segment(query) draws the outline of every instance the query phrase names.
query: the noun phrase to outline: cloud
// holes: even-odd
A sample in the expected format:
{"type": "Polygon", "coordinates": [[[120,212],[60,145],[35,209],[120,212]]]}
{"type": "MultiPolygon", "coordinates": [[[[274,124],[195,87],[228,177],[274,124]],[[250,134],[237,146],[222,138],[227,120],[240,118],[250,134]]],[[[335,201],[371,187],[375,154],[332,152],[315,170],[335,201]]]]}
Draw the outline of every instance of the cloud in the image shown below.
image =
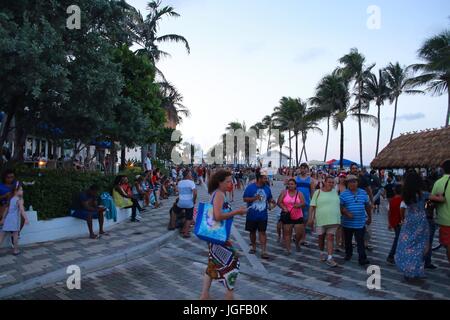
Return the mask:
{"type": "Polygon", "coordinates": [[[319,58],[319,57],[327,55],[329,52],[329,50],[323,47],[313,47],[304,50],[300,53],[294,58],[294,62],[299,63],[303,63],[310,62],[319,58]]]}
{"type": "MultiPolygon", "coordinates": [[[[414,121],[416,120],[425,118],[425,114],[420,112],[416,113],[404,114],[403,115],[397,116],[397,121],[414,121]]],[[[386,118],[386,120],[393,120],[393,117],[388,117],[390,118],[386,118]]]]}

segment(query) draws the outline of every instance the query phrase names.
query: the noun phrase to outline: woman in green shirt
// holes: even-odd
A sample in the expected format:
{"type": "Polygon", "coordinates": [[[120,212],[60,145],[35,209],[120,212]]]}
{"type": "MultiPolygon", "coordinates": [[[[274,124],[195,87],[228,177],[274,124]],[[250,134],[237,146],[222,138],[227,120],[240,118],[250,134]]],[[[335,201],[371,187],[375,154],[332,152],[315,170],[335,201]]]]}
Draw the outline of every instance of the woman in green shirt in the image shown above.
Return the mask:
{"type": "Polygon", "coordinates": [[[339,197],[334,187],[334,178],[328,175],[325,179],[323,188],[315,191],[310,204],[308,225],[311,226],[316,222],[316,231],[319,236],[318,240],[321,253],[320,254],[321,261],[326,261],[327,265],[334,267],[338,265],[333,258],[333,250],[334,239],[336,232],[341,220],[340,203],[339,197]],[[327,255],[325,252],[325,237],[327,244],[327,255]]]}

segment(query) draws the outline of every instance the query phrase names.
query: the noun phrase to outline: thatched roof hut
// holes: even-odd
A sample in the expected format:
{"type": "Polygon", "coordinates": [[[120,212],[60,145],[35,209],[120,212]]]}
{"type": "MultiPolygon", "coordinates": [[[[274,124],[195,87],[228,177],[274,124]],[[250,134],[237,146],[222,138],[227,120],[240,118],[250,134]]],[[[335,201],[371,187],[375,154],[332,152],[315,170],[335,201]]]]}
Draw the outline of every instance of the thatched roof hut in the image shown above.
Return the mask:
{"type": "Polygon", "coordinates": [[[371,167],[377,169],[386,168],[384,169],[405,168],[423,168],[439,166],[445,160],[450,158],[450,126],[439,129],[428,129],[423,131],[403,134],[389,143],[378,155],[371,163],[371,167]]]}

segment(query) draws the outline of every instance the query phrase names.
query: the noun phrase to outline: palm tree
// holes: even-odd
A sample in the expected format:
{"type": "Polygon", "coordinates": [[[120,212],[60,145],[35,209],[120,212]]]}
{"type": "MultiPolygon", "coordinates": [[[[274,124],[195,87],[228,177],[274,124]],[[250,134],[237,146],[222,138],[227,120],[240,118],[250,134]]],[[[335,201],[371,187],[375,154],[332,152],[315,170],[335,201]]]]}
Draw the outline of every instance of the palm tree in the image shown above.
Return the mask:
{"type": "Polygon", "coordinates": [[[279,127],[281,131],[288,131],[289,154],[289,167],[292,167],[292,146],[291,146],[293,135],[291,135],[292,130],[294,126],[294,122],[291,114],[295,112],[296,107],[295,106],[295,99],[288,97],[282,97],[280,100],[279,105],[275,108],[272,116],[275,124],[279,127]]]}
{"type": "Polygon", "coordinates": [[[367,67],[365,65],[365,59],[364,55],[359,52],[357,48],[352,48],[349,54],[344,55],[343,57],[339,59],[339,63],[343,64],[343,68],[339,69],[343,76],[349,80],[354,80],[355,98],[357,103],[356,108],[358,121],[359,133],[360,161],[360,165],[363,166],[362,145],[362,128],[361,123],[362,117],[359,115],[362,115],[363,101],[363,97],[362,97],[366,80],[370,74],[371,70],[375,65],[375,63],[367,67]]]}
{"type": "Polygon", "coordinates": [[[385,68],[386,80],[390,93],[389,99],[391,104],[395,102],[394,112],[394,116],[391,134],[390,141],[392,141],[394,135],[397,116],[398,104],[399,96],[404,93],[409,94],[414,94],[423,93],[423,91],[417,90],[413,90],[410,81],[410,77],[411,75],[408,68],[402,67],[397,61],[395,64],[391,63],[385,68]]]}
{"type": "Polygon", "coordinates": [[[328,99],[327,95],[327,91],[330,85],[329,82],[333,80],[331,76],[325,76],[319,83],[316,89],[316,95],[308,100],[309,104],[314,107],[313,109],[319,118],[327,118],[327,134],[325,147],[324,158],[324,162],[326,161],[329,141],[330,121],[334,111],[333,99],[328,99]]]}
{"type": "MultiPolygon", "coordinates": [[[[142,47],[136,51],[139,54],[144,54],[148,56],[156,67],[156,63],[160,61],[162,57],[170,57],[170,54],[159,49],[159,44],[167,42],[175,42],[184,44],[188,53],[190,53],[190,47],[188,41],[183,36],[175,34],[158,35],[160,22],[165,16],[174,17],[181,17],[172,6],[161,6],[163,0],[157,0],[155,1],[150,1],[147,6],[149,13],[144,20],[140,12],[136,11],[134,15],[135,26],[134,30],[135,36],[135,43],[142,47]]],[[[157,73],[161,76],[164,81],[166,81],[162,72],[157,67],[156,69],[157,73]]]]}
{"type": "MultiPolygon", "coordinates": [[[[236,121],[232,122],[230,122],[226,128],[229,132],[233,133],[237,130],[241,129],[244,130],[243,126],[245,126],[245,123],[241,124],[240,122],[236,121]]],[[[234,146],[233,151],[234,163],[236,166],[237,162],[237,152],[238,154],[237,145],[237,138],[238,137],[234,136],[234,140],[233,142],[234,146]]]]}
{"type": "Polygon", "coordinates": [[[448,89],[450,84],[450,30],[448,29],[437,35],[426,40],[422,46],[418,51],[419,58],[423,60],[425,63],[411,65],[410,68],[415,72],[421,71],[421,74],[411,79],[409,83],[415,86],[421,86],[426,85],[426,91],[430,91],[432,95],[441,95],[447,92],[448,98],[448,102],[447,113],[445,122],[445,126],[448,127],[450,120],[450,93],[448,89]]]}
{"type": "Polygon", "coordinates": [[[388,86],[387,87],[386,73],[382,70],[380,68],[378,80],[376,75],[372,73],[369,76],[366,82],[363,95],[364,99],[368,104],[370,101],[374,101],[377,108],[377,139],[375,156],[377,156],[379,148],[380,128],[381,127],[380,122],[380,111],[381,105],[384,105],[384,101],[389,98],[390,94],[390,90],[388,86]]]}
{"type": "Polygon", "coordinates": [[[259,150],[258,150],[261,155],[262,151],[262,142],[264,134],[263,130],[266,128],[262,122],[257,122],[257,123],[250,127],[250,129],[252,129],[256,131],[257,137],[260,141],[260,145],[259,150]]]}
{"type": "Polygon", "coordinates": [[[262,119],[262,123],[264,126],[264,127],[268,129],[268,138],[267,153],[269,152],[270,148],[270,144],[271,132],[273,124],[273,120],[271,115],[267,115],[262,119]]]}
{"type": "Polygon", "coordinates": [[[373,122],[375,117],[367,114],[359,114],[350,105],[349,79],[347,77],[343,76],[341,70],[337,69],[323,78],[320,84],[320,98],[327,109],[332,110],[331,115],[331,120],[333,128],[337,130],[340,126],[340,168],[343,169],[344,147],[344,126],[345,120],[349,117],[361,118],[363,120],[373,122]]]}
{"type": "Polygon", "coordinates": [[[186,117],[190,116],[190,112],[188,108],[182,104],[183,96],[179,92],[173,85],[168,82],[159,82],[160,91],[160,95],[161,105],[166,112],[167,119],[169,127],[175,127],[182,122],[182,116],[186,117]]]}

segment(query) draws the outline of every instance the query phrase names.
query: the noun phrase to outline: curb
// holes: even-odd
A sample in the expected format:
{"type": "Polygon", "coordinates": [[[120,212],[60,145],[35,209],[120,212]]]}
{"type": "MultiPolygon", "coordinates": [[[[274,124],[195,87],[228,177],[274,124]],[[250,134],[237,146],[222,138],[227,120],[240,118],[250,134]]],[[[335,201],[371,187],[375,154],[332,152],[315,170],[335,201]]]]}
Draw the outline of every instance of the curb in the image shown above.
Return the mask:
{"type": "MultiPolygon", "coordinates": [[[[176,237],[178,233],[175,231],[169,231],[169,232],[151,241],[117,253],[101,257],[88,260],[77,264],[80,268],[82,274],[88,274],[100,270],[113,267],[148,255],[155,249],[159,249],[159,247],[176,237]]],[[[38,288],[46,285],[55,283],[67,279],[68,275],[66,272],[66,267],[43,275],[28,279],[20,283],[9,286],[0,290],[0,299],[3,299],[17,295],[20,293],[38,288]]]]}

